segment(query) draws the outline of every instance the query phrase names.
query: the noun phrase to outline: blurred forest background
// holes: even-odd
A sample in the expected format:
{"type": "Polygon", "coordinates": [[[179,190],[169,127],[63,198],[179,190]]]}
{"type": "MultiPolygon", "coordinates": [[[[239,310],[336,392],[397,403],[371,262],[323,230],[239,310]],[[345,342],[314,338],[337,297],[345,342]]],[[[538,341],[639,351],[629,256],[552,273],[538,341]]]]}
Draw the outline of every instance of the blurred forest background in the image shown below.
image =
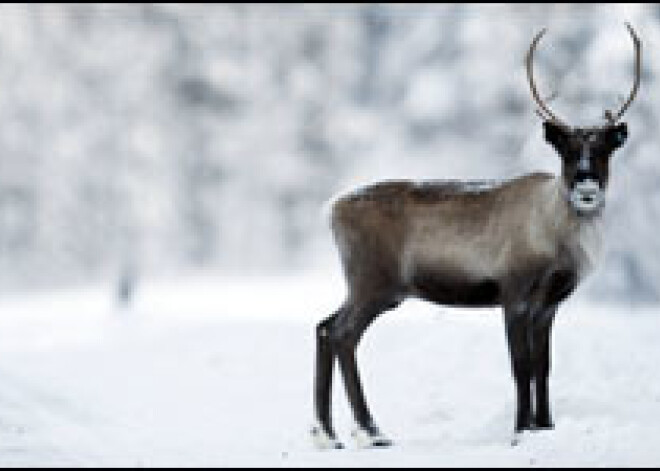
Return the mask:
{"type": "Polygon", "coordinates": [[[601,124],[603,110],[616,106],[632,87],[634,48],[622,22],[631,21],[644,44],[643,82],[638,99],[625,116],[631,132],[628,144],[615,156],[607,220],[610,235],[606,260],[588,289],[591,296],[643,301],[660,300],[660,241],[655,224],[660,222],[660,154],[658,144],[660,100],[656,85],[659,64],[660,6],[652,5],[178,5],[29,5],[0,6],[0,292],[71,285],[92,281],[137,279],[204,269],[227,273],[279,273],[305,269],[339,269],[322,208],[340,190],[384,178],[507,178],[533,170],[559,170],[559,160],[544,142],[526,81],[523,60],[533,35],[544,26],[550,28],[538,51],[537,80],[545,93],[559,92],[552,108],[573,124],[601,124]]]}

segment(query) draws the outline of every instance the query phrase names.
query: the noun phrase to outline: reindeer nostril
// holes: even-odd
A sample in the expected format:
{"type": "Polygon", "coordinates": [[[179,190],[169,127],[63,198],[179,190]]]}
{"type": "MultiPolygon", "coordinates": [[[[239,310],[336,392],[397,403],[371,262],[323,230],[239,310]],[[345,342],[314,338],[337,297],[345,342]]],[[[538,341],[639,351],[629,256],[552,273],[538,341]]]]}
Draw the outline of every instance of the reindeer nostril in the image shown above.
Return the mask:
{"type": "Polygon", "coordinates": [[[592,172],[588,170],[578,170],[575,177],[575,181],[578,182],[583,182],[587,181],[594,180],[594,176],[592,172]]]}

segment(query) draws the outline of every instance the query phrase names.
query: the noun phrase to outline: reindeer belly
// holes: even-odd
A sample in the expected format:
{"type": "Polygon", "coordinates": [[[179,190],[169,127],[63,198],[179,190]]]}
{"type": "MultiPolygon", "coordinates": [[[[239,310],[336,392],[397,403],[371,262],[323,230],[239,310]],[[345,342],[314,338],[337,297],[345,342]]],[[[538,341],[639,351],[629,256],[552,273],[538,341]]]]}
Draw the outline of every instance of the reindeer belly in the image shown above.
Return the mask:
{"type": "Polygon", "coordinates": [[[438,304],[450,306],[481,307],[490,307],[500,305],[500,285],[497,280],[485,278],[481,279],[470,279],[450,274],[433,271],[421,271],[416,273],[412,281],[413,294],[422,299],[438,304]]]}
{"type": "Polygon", "coordinates": [[[510,251],[510,243],[507,241],[489,246],[487,238],[481,236],[463,237],[461,243],[453,242],[460,239],[455,236],[436,238],[442,241],[453,241],[449,243],[428,242],[409,246],[409,250],[404,259],[404,273],[413,295],[435,303],[452,306],[481,307],[499,306],[501,297],[501,278],[506,269],[510,251]]]}

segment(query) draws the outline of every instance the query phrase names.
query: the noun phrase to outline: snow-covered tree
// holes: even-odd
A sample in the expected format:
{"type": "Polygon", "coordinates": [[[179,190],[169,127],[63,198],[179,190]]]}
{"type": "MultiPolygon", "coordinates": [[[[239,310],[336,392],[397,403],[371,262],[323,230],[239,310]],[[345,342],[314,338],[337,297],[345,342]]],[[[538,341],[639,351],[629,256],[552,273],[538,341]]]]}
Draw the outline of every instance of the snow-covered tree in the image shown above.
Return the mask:
{"type": "Polygon", "coordinates": [[[644,40],[644,82],[638,99],[628,114],[632,136],[624,152],[615,158],[610,227],[613,236],[605,266],[591,287],[593,294],[657,299],[660,295],[660,260],[653,222],[660,211],[659,169],[656,133],[657,109],[655,44],[660,33],[660,9],[649,5],[203,5],[199,4],[79,5],[2,5],[0,15],[0,287],[69,283],[88,279],[201,267],[235,270],[265,270],[321,265],[334,260],[327,225],[320,215],[325,202],[342,188],[383,178],[502,178],[534,169],[558,169],[558,160],[543,142],[525,79],[523,59],[533,34],[545,25],[551,30],[538,54],[539,79],[544,90],[560,92],[553,105],[570,120],[593,123],[629,89],[632,76],[632,49],[622,21],[631,20],[644,40]]]}

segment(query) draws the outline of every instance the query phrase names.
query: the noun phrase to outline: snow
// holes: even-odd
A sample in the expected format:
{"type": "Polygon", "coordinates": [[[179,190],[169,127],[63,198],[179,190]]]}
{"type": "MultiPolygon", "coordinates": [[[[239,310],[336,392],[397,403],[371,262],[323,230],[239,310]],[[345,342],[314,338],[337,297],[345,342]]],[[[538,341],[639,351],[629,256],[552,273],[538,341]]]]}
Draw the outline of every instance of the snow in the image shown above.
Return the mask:
{"type": "Polygon", "coordinates": [[[579,294],[560,311],[554,336],[555,356],[552,386],[556,430],[524,435],[518,447],[511,447],[514,399],[501,316],[497,310],[450,310],[411,300],[379,321],[369,331],[360,350],[360,361],[368,399],[381,430],[396,443],[388,450],[359,450],[349,441],[353,425],[339,380],[335,383],[335,413],[338,433],[349,449],[321,452],[312,447],[312,374],[314,354],[313,326],[340,303],[344,289],[338,274],[311,273],[237,278],[208,273],[153,281],[140,287],[130,310],[114,307],[110,288],[90,285],[57,292],[25,292],[0,299],[0,466],[343,466],[657,466],[660,462],[657,438],[660,431],[659,320],[656,307],[587,304],[579,294]]]}

